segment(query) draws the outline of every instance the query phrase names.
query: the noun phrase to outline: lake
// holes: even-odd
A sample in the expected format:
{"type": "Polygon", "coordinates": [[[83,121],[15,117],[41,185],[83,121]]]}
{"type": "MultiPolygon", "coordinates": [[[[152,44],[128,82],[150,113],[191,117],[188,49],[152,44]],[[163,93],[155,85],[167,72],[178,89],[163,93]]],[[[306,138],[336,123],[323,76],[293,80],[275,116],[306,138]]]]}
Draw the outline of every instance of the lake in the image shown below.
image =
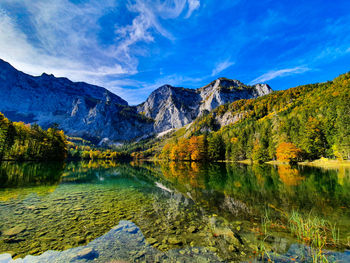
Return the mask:
{"type": "Polygon", "coordinates": [[[344,168],[327,170],[302,166],[243,165],[228,163],[203,164],[186,162],[178,163],[117,163],[105,161],[96,162],[45,163],[26,163],[4,162],[0,164],[0,262],[185,262],[255,262],[269,260],[279,262],[311,262],[319,260],[350,262],[350,169],[344,168]],[[314,234],[305,227],[316,223],[314,234]]]}

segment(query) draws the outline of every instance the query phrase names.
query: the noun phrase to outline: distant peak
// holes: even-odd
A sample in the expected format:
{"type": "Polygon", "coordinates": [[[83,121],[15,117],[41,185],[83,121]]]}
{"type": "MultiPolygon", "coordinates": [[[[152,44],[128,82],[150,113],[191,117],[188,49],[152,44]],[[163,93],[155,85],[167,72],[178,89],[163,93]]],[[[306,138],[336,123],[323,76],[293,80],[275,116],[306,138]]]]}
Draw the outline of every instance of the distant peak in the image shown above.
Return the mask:
{"type": "Polygon", "coordinates": [[[44,77],[56,77],[52,74],[48,74],[44,72],[44,74],[43,72],[41,76],[44,77]]]}
{"type": "Polygon", "coordinates": [[[203,87],[199,88],[200,89],[206,89],[210,87],[212,88],[216,87],[217,88],[221,86],[222,87],[246,87],[246,85],[240,81],[238,80],[233,79],[229,79],[225,77],[221,77],[214,80],[207,85],[203,87]]]}
{"type": "Polygon", "coordinates": [[[173,88],[173,86],[169,84],[165,84],[160,87],[161,88],[173,88]]]}

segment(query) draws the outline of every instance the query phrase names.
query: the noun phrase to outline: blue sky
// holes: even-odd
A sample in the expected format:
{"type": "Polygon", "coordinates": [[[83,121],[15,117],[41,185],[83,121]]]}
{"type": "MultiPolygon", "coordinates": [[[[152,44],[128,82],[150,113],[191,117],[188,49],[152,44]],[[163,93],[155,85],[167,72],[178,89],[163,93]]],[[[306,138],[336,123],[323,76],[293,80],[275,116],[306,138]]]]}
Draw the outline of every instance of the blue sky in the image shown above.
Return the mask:
{"type": "Polygon", "coordinates": [[[276,1],[220,0],[165,0],[132,0],[128,1],[104,0],[0,0],[0,57],[26,73],[40,76],[42,72],[67,77],[75,81],[84,81],[106,87],[132,104],[140,103],[155,89],[164,84],[194,88],[200,87],[219,77],[238,79],[247,84],[262,82],[267,83],[275,90],[285,89],[303,84],[326,81],[350,70],[350,1],[340,0],[276,1]]]}

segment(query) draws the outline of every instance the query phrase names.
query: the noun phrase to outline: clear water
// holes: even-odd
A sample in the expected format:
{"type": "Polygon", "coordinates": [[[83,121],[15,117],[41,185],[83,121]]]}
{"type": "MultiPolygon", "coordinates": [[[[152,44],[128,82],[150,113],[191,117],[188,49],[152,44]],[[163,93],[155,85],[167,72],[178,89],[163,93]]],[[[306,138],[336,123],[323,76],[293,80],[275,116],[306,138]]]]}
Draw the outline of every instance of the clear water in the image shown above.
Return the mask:
{"type": "Polygon", "coordinates": [[[257,251],[262,244],[280,255],[274,259],[281,262],[290,262],[292,258],[299,262],[312,260],[307,256],[311,249],[300,244],[294,236],[282,229],[269,230],[269,234],[261,235],[262,223],[267,213],[274,222],[284,221],[282,216],[294,211],[319,217],[336,224],[343,247],[335,249],[327,248],[328,258],[342,262],[349,262],[350,222],[350,171],[346,168],[329,170],[302,167],[278,166],[251,166],[228,164],[201,165],[196,163],[138,163],[122,164],[106,162],[86,162],[59,164],[12,163],[4,162],[0,167],[0,262],[107,262],[221,262],[258,261],[257,251]]]}

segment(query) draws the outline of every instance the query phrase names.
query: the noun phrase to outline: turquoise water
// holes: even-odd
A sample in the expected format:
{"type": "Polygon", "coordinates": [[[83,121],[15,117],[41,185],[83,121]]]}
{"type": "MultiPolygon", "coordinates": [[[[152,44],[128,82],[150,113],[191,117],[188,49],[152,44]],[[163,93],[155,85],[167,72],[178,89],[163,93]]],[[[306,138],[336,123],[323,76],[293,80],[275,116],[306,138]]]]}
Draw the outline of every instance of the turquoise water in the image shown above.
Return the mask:
{"type": "Polygon", "coordinates": [[[57,262],[223,262],[256,261],[267,259],[266,254],[261,254],[262,247],[275,261],[286,262],[295,261],[302,262],[311,261],[312,249],[283,227],[292,211],[324,219],[335,224],[340,245],[324,247],[324,254],[331,260],[350,262],[349,248],[350,236],[350,171],[346,168],[329,170],[302,167],[278,166],[251,166],[227,164],[202,165],[195,163],[132,163],[122,164],[106,162],[81,162],[64,164],[2,163],[0,169],[0,262],[57,262]],[[266,228],[267,218],[270,223],[266,228]]]}

